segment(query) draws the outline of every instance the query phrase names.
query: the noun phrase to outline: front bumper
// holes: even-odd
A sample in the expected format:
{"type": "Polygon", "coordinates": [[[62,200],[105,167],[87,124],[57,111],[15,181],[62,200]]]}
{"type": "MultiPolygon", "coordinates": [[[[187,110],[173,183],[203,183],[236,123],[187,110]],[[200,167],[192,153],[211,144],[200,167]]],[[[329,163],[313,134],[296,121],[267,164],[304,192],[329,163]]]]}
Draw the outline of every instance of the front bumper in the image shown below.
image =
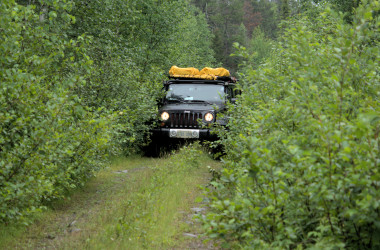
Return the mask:
{"type": "MultiPolygon", "coordinates": [[[[152,130],[152,134],[154,137],[158,137],[172,139],[191,139],[210,140],[214,140],[218,139],[217,135],[213,133],[210,132],[210,129],[181,129],[179,130],[186,131],[192,131],[196,130],[198,134],[198,138],[181,138],[173,137],[173,134],[169,133],[171,132],[171,129],[169,128],[156,128],[152,130]]],[[[174,129],[177,130],[177,128],[174,129]]]]}

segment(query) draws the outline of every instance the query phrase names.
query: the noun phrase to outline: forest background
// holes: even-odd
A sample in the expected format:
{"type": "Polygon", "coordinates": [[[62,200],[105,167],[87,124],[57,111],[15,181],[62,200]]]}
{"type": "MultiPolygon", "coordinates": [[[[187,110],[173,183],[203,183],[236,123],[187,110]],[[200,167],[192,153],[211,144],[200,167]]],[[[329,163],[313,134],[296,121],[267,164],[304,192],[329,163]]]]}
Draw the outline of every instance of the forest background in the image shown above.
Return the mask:
{"type": "Polygon", "coordinates": [[[218,132],[227,150],[226,166],[220,179],[213,183],[217,190],[212,194],[214,213],[210,213],[205,223],[210,235],[226,240],[227,244],[291,247],[321,244],[341,246],[373,247],[379,244],[379,149],[379,7],[379,1],[341,0],[193,0],[146,0],[70,1],[48,0],[1,0],[0,5],[0,219],[3,224],[18,222],[27,223],[31,215],[42,210],[53,200],[63,198],[67,191],[82,185],[114,155],[136,153],[145,142],[157,112],[156,101],[161,93],[161,83],[171,65],[185,67],[224,66],[239,77],[243,95],[235,106],[231,106],[229,133],[220,128],[218,132]]]}

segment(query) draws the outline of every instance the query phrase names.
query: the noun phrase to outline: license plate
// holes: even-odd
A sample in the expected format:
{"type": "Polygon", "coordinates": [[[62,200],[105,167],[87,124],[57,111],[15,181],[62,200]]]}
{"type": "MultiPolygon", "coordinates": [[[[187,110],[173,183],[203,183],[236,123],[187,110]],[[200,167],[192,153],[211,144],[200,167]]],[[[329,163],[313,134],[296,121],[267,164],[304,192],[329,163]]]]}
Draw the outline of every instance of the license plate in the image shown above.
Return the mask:
{"type": "Polygon", "coordinates": [[[170,129],[170,137],[173,138],[199,138],[199,130],[181,129],[170,129]]]}

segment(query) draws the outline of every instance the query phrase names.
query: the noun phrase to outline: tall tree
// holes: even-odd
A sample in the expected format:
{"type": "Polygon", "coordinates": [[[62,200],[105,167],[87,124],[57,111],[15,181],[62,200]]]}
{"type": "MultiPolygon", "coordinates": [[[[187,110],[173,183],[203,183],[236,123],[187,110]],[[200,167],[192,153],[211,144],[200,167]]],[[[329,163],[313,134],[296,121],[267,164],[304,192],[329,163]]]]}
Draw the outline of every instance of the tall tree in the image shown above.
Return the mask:
{"type": "Polygon", "coordinates": [[[253,5],[251,1],[246,0],[245,2],[244,0],[244,7],[243,5],[244,13],[243,22],[247,30],[247,33],[249,37],[251,37],[253,30],[257,27],[262,24],[263,18],[262,13],[256,10],[253,5]]]}
{"type": "MultiPolygon", "coordinates": [[[[250,18],[251,22],[257,20],[259,16],[261,21],[256,23],[258,24],[256,27],[260,26],[261,31],[265,33],[268,38],[275,39],[277,36],[277,32],[279,23],[281,22],[281,18],[279,12],[278,3],[274,1],[264,0],[251,0],[250,2],[253,8],[253,13],[250,18]]],[[[246,13],[249,10],[245,9],[246,13]]],[[[250,29],[247,27],[248,31],[250,29]]]]}
{"type": "Polygon", "coordinates": [[[213,47],[217,61],[221,62],[223,65],[233,71],[235,71],[237,67],[236,63],[233,58],[229,57],[232,51],[232,44],[235,42],[239,42],[245,45],[246,38],[242,39],[242,33],[246,33],[246,27],[244,31],[241,25],[243,22],[244,12],[243,8],[244,2],[239,0],[216,0],[206,1],[198,0],[192,2],[204,12],[211,29],[214,35],[213,43],[213,47]],[[238,41],[235,39],[241,39],[238,41]]]}
{"type": "Polygon", "coordinates": [[[250,39],[255,28],[260,27],[267,37],[274,39],[277,34],[278,25],[280,21],[279,14],[279,3],[268,0],[246,0],[242,1],[234,0],[213,0],[209,1],[201,0],[193,0],[192,3],[202,10],[214,35],[213,44],[217,61],[232,71],[236,71],[239,62],[237,58],[231,58],[230,55],[234,50],[232,45],[235,41],[244,46],[248,46],[248,42],[250,39]]]}

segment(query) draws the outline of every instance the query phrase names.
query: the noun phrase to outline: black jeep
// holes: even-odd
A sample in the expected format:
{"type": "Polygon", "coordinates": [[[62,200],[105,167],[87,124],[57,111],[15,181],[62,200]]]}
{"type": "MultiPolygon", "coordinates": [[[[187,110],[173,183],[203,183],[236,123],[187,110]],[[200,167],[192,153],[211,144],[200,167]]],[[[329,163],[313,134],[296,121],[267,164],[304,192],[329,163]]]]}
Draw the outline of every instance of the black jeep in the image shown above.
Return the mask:
{"type": "Polygon", "coordinates": [[[159,117],[158,126],[152,130],[151,141],[152,141],[147,153],[150,155],[159,155],[163,148],[173,145],[177,145],[179,142],[187,140],[205,140],[212,141],[217,139],[217,136],[210,131],[211,126],[215,123],[226,126],[227,120],[219,116],[226,108],[227,101],[234,102],[238,92],[235,88],[236,79],[229,77],[218,77],[214,80],[197,79],[194,75],[191,79],[184,77],[170,77],[171,79],[164,82],[165,95],[159,103],[159,117]]]}

